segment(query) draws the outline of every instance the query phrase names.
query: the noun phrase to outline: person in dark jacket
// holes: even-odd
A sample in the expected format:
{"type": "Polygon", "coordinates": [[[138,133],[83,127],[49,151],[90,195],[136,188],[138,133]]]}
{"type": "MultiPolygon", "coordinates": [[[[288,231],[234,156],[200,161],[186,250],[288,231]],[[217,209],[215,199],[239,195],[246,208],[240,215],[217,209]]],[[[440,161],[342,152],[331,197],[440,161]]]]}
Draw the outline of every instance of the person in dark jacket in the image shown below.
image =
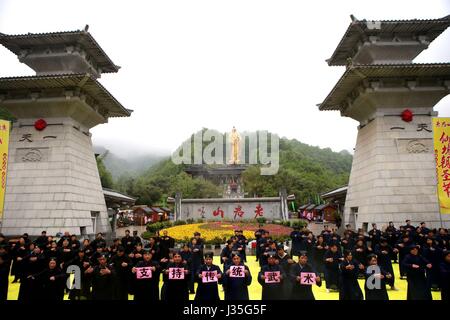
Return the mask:
{"type": "Polygon", "coordinates": [[[407,290],[407,300],[432,300],[431,291],[428,285],[426,277],[426,271],[432,268],[432,266],[426,259],[419,255],[419,250],[418,246],[414,245],[409,247],[410,253],[403,259],[402,264],[407,276],[407,281],[408,285],[407,290]]]}
{"type": "Polygon", "coordinates": [[[349,249],[344,252],[344,261],[340,265],[341,276],[340,283],[339,300],[363,300],[363,295],[360,287],[358,281],[358,277],[360,270],[364,270],[364,265],[357,261],[353,259],[352,253],[349,249]]]}
{"type": "Polygon", "coordinates": [[[252,277],[249,268],[241,261],[241,257],[239,253],[235,252],[232,256],[232,262],[230,265],[226,266],[224,270],[223,283],[225,294],[225,300],[249,300],[248,286],[252,283],[252,277]],[[240,267],[242,268],[235,268],[240,267]]]}
{"type": "Polygon", "coordinates": [[[221,270],[219,266],[213,264],[213,252],[204,254],[204,264],[198,268],[195,274],[196,280],[198,284],[197,291],[196,290],[195,300],[202,301],[219,301],[220,299],[218,289],[218,284],[222,284],[222,274],[221,270]],[[214,280],[214,273],[216,276],[217,281],[214,280]]]}
{"type": "Polygon", "coordinates": [[[300,253],[298,262],[291,267],[289,276],[292,283],[292,289],[290,297],[291,300],[315,300],[315,298],[312,289],[312,279],[310,283],[304,283],[309,282],[304,279],[302,284],[302,276],[307,278],[308,274],[315,273],[315,284],[320,287],[322,283],[319,275],[312,266],[308,264],[308,260],[307,253],[304,251],[300,253]]]}

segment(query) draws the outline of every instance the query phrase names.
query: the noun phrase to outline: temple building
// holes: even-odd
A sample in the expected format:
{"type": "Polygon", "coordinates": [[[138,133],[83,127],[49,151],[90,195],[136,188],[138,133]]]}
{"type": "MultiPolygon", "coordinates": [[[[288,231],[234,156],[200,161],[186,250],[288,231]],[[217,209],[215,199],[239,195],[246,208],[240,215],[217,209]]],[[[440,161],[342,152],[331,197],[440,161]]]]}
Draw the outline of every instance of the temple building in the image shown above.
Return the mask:
{"type": "Polygon", "coordinates": [[[119,70],[88,31],[87,25],[84,30],[64,32],[12,35],[0,34],[0,43],[18,57],[19,61],[33,69],[36,74],[32,76],[0,78],[0,108],[6,109],[17,119],[13,124],[10,137],[8,169],[4,213],[0,231],[9,236],[18,235],[26,232],[31,236],[39,235],[43,229],[50,234],[67,231],[73,234],[88,236],[98,232],[111,233],[111,227],[92,145],[90,129],[99,124],[107,123],[109,117],[129,117],[132,111],[124,107],[102,86],[98,80],[102,73],[115,73],[119,70]]]}
{"type": "Polygon", "coordinates": [[[370,228],[370,223],[378,223],[381,227],[391,220],[398,225],[409,219],[416,224],[424,220],[432,227],[450,227],[450,215],[440,215],[437,194],[436,166],[433,149],[432,118],[438,116],[433,108],[441,99],[450,93],[450,63],[412,63],[413,59],[429,46],[450,24],[450,16],[439,19],[425,20],[400,20],[376,21],[358,20],[352,16],[352,21],[332,56],[327,61],[330,66],[346,66],[345,72],[323,102],[319,104],[319,110],[339,110],[342,116],[349,117],[359,122],[357,140],[345,203],[342,225],[349,223],[357,228],[370,228]]]}

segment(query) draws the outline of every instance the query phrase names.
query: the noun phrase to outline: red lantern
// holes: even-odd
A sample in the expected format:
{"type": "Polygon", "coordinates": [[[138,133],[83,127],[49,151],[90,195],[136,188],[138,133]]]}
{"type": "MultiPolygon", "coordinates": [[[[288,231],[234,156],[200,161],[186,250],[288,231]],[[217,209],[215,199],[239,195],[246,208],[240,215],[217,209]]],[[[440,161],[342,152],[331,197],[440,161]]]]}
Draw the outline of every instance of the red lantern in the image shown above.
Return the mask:
{"type": "Polygon", "coordinates": [[[411,122],[413,119],[414,114],[413,113],[411,110],[407,109],[406,109],[401,113],[401,117],[403,121],[407,122],[411,122]]]}
{"type": "Polygon", "coordinates": [[[47,126],[47,122],[43,119],[40,119],[35,121],[34,126],[36,130],[40,131],[44,130],[47,126]]]}

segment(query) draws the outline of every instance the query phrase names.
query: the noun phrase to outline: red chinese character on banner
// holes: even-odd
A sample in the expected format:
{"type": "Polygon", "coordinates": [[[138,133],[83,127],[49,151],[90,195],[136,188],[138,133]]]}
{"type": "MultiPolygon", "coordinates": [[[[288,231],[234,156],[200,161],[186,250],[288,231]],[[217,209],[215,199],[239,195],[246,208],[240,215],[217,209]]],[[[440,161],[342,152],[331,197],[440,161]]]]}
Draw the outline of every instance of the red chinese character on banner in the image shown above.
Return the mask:
{"type": "Polygon", "coordinates": [[[234,210],[234,219],[238,218],[237,217],[238,215],[241,219],[243,217],[244,213],[243,209],[242,211],[242,206],[238,205],[240,206],[237,206],[234,210]]]}
{"type": "Polygon", "coordinates": [[[224,216],[224,212],[221,208],[220,210],[220,206],[217,208],[218,209],[213,211],[213,216],[216,216],[220,215],[223,220],[224,216]]]}
{"type": "Polygon", "coordinates": [[[450,197],[450,181],[446,182],[444,182],[443,185],[443,190],[447,195],[447,197],[450,197]]]}
{"type": "Polygon", "coordinates": [[[441,161],[440,167],[445,168],[450,168],[450,155],[446,156],[442,156],[441,161]]]}
{"type": "Polygon", "coordinates": [[[442,175],[443,181],[450,181],[450,169],[446,169],[444,170],[443,171],[442,175]]]}
{"type": "Polygon", "coordinates": [[[255,213],[255,217],[253,218],[257,218],[258,216],[262,217],[263,215],[263,210],[264,210],[262,206],[259,203],[256,207],[256,210],[254,211],[255,213]]]}

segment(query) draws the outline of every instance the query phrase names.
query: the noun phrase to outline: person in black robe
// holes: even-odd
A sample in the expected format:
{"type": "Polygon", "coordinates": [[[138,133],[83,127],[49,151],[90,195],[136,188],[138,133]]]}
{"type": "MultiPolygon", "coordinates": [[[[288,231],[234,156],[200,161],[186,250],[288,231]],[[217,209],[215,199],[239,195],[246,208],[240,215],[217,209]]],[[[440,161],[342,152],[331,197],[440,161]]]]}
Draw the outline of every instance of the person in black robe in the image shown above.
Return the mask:
{"type": "Polygon", "coordinates": [[[73,234],[72,236],[71,234],[70,245],[70,246],[73,252],[77,252],[80,248],[81,247],[81,243],[80,242],[75,234],[73,234]]]}
{"type": "Polygon", "coordinates": [[[446,251],[444,254],[444,261],[440,263],[440,268],[441,300],[444,301],[449,301],[450,299],[450,251],[446,251]]]}
{"type": "Polygon", "coordinates": [[[44,248],[47,244],[48,239],[46,231],[42,231],[40,236],[34,241],[36,245],[40,247],[40,248],[44,250],[44,248]]]}
{"type": "Polygon", "coordinates": [[[137,243],[135,248],[132,253],[131,253],[128,255],[131,260],[131,262],[133,265],[137,265],[139,262],[143,260],[144,249],[142,243],[137,243]]]}
{"type": "Polygon", "coordinates": [[[426,273],[428,286],[433,290],[439,290],[440,286],[439,273],[440,264],[442,260],[442,250],[436,246],[435,239],[434,237],[426,237],[425,243],[422,249],[422,255],[428,262],[432,264],[432,269],[427,269],[426,273]]]}
{"type": "Polygon", "coordinates": [[[238,252],[241,257],[241,260],[244,261],[245,253],[245,249],[241,243],[239,241],[238,237],[234,236],[233,236],[229,239],[231,240],[233,245],[232,246],[232,251],[234,251],[238,252]]]}
{"type": "Polygon", "coordinates": [[[438,234],[436,236],[436,240],[440,249],[444,251],[447,250],[447,251],[450,250],[450,237],[448,233],[448,230],[444,228],[439,228],[438,234]]]}
{"type": "Polygon", "coordinates": [[[198,285],[195,297],[195,300],[202,301],[219,301],[220,299],[218,289],[218,284],[222,284],[222,274],[221,270],[219,266],[213,264],[213,253],[212,252],[204,254],[204,264],[195,272],[196,276],[198,285]],[[217,282],[203,282],[203,272],[214,272],[214,270],[217,274],[217,282]]]}
{"type": "Polygon", "coordinates": [[[134,230],[133,233],[133,241],[136,246],[139,243],[143,244],[142,243],[142,239],[139,237],[138,232],[139,231],[134,230]]]}
{"type": "Polygon", "coordinates": [[[180,252],[173,252],[173,262],[169,262],[165,270],[163,270],[163,279],[165,283],[165,290],[164,299],[168,301],[189,301],[189,284],[191,275],[188,267],[183,261],[180,252]],[[169,271],[173,273],[172,275],[173,279],[170,279],[169,271]],[[184,274],[184,278],[180,275],[182,273],[184,274]],[[177,270],[182,272],[181,273],[178,273],[177,270]],[[176,268],[178,269],[171,269],[176,268]]]}
{"type": "Polygon", "coordinates": [[[96,237],[90,244],[94,251],[99,247],[106,248],[106,240],[104,238],[102,233],[98,233],[96,236],[96,237]]]}
{"type": "Polygon", "coordinates": [[[243,261],[244,263],[247,262],[246,250],[248,243],[248,241],[243,232],[244,231],[240,229],[235,231],[236,235],[237,239],[238,237],[238,241],[239,245],[243,248],[242,255],[243,253],[243,261]]]}
{"type": "Polygon", "coordinates": [[[262,300],[281,300],[284,298],[283,291],[283,283],[286,279],[286,275],[283,269],[280,265],[276,263],[276,252],[271,252],[268,256],[268,263],[262,267],[258,275],[258,281],[262,288],[262,300]],[[275,282],[270,282],[266,283],[266,279],[269,277],[272,278],[275,282]],[[280,276],[275,276],[274,272],[278,272],[280,276]]]}
{"type": "Polygon", "coordinates": [[[406,234],[402,236],[401,240],[397,243],[396,248],[398,249],[399,253],[399,265],[400,279],[404,279],[406,276],[406,271],[404,268],[404,264],[402,263],[404,259],[409,252],[409,247],[414,244],[413,243],[408,234],[406,234]]]}
{"type": "MultiPolygon", "coordinates": [[[[93,268],[99,264],[99,258],[103,256],[107,257],[106,256],[106,250],[104,246],[97,246],[96,248],[90,256],[90,263],[93,268]]],[[[86,254],[87,256],[87,253],[86,254]]]]}
{"type": "Polygon", "coordinates": [[[265,230],[265,231],[262,232],[261,236],[257,241],[257,258],[260,263],[259,262],[260,267],[263,265],[260,260],[261,259],[261,255],[264,253],[270,239],[269,234],[269,232],[265,230]]]}
{"type": "Polygon", "coordinates": [[[365,271],[365,300],[389,300],[386,288],[386,280],[392,276],[384,270],[378,264],[377,256],[374,254],[370,254],[368,257],[367,267],[365,271]]]}
{"type": "Polygon", "coordinates": [[[316,241],[314,236],[312,232],[307,232],[303,242],[304,244],[304,250],[307,252],[308,256],[311,256],[313,251],[314,246],[316,241]]]}
{"type": "Polygon", "coordinates": [[[32,252],[23,258],[24,267],[21,279],[20,280],[20,287],[19,291],[18,300],[27,302],[32,301],[38,298],[41,293],[41,289],[36,280],[34,275],[39,273],[45,269],[46,265],[46,261],[45,256],[41,251],[40,247],[31,244],[29,249],[33,248],[32,252]]]}
{"type": "Polygon", "coordinates": [[[432,300],[431,290],[427,283],[426,274],[427,269],[431,269],[432,266],[426,259],[419,255],[419,250],[418,246],[414,245],[409,247],[410,253],[403,259],[402,263],[407,276],[407,300],[432,300]]]}
{"type": "Polygon", "coordinates": [[[259,229],[255,231],[254,235],[255,235],[256,246],[255,253],[256,257],[256,261],[258,261],[260,252],[259,241],[259,240],[265,232],[265,230],[261,227],[264,225],[260,224],[259,225],[259,229]]]}
{"type": "Polygon", "coordinates": [[[316,277],[315,276],[315,281],[316,285],[320,287],[322,284],[320,276],[310,264],[308,264],[308,257],[306,252],[301,252],[299,258],[298,262],[291,267],[289,276],[292,283],[292,289],[290,297],[291,300],[315,300],[314,293],[313,295],[312,285],[308,284],[302,284],[301,279],[302,273],[314,273],[316,277]]]}
{"type": "Polygon", "coordinates": [[[353,250],[355,244],[354,242],[354,238],[353,240],[352,235],[350,232],[346,232],[341,242],[342,248],[344,251],[347,250],[353,250]]]}
{"type": "Polygon", "coordinates": [[[294,257],[294,256],[298,256],[300,254],[302,241],[303,241],[302,234],[299,230],[299,228],[298,226],[294,226],[294,230],[292,231],[290,235],[292,246],[290,255],[294,257]]]}
{"type": "Polygon", "coordinates": [[[16,243],[12,249],[12,253],[13,261],[12,267],[11,274],[14,275],[14,279],[12,283],[15,283],[23,279],[23,276],[25,272],[24,268],[25,264],[25,260],[24,259],[29,253],[29,246],[27,245],[24,237],[20,237],[18,242],[16,243]]]}
{"type": "Polygon", "coordinates": [[[277,244],[276,243],[276,242],[271,239],[268,239],[266,245],[266,247],[261,251],[259,260],[260,264],[260,267],[264,267],[263,266],[268,264],[268,259],[269,253],[276,251],[277,244]]]}
{"type": "Polygon", "coordinates": [[[58,243],[57,241],[58,247],[62,247],[65,240],[69,241],[70,244],[71,237],[69,232],[67,231],[64,232],[64,233],[58,241],[58,243]]]}
{"type": "Polygon", "coordinates": [[[48,264],[48,267],[41,272],[33,276],[35,277],[37,285],[41,286],[41,294],[37,297],[39,300],[62,301],[64,300],[64,291],[68,274],[65,273],[58,267],[56,259],[51,259],[48,264]]]}
{"type": "Polygon", "coordinates": [[[134,243],[133,238],[130,234],[130,230],[125,230],[125,236],[121,238],[121,243],[124,248],[127,255],[131,253],[134,249],[135,244],[134,243]]]}
{"type": "Polygon", "coordinates": [[[241,256],[237,253],[233,253],[232,258],[232,262],[230,265],[226,266],[224,270],[223,283],[225,294],[225,300],[249,300],[248,286],[252,283],[252,277],[249,268],[241,260],[241,256]],[[244,272],[243,277],[236,277],[236,275],[231,273],[231,266],[244,266],[244,272]]]}
{"type": "Polygon", "coordinates": [[[78,288],[73,286],[69,293],[69,300],[91,300],[91,276],[87,275],[87,271],[91,265],[90,262],[90,258],[86,256],[85,250],[78,250],[74,259],[70,261],[70,265],[78,266],[81,272],[80,277],[80,282],[78,288]]]}
{"type": "Polygon", "coordinates": [[[92,281],[92,291],[91,295],[93,300],[114,300],[114,269],[107,265],[107,261],[106,254],[102,254],[98,259],[98,263],[95,267],[91,267],[87,270],[87,274],[90,274],[92,281]]]}
{"type": "Polygon", "coordinates": [[[323,236],[319,235],[316,242],[313,247],[312,254],[311,264],[319,274],[323,277],[325,272],[325,265],[324,258],[325,252],[329,249],[324,240],[323,236]]]}
{"type": "Polygon", "coordinates": [[[175,244],[175,240],[172,237],[168,236],[168,234],[167,230],[164,230],[163,232],[163,236],[159,238],[160,255],[161,259],[167,258],[165,259],[169,259],[170,249],[173,249],[175,244]]]}
{"type": "Polygon", "coordinates": [[[155,237],[151,237],[150,236],[149,241],[145,246],[144,249],[148,249],[152,254],[152,260],[160,261],[160,250],[155,237]]]}
{"type": "Polygon", "coordinates": [[[74,259],[74,252],[71,247],[70,244],[70,240],[68,239],[64,239],[62,243],[62,247],[58,249],[58,261],[60,264],[60,268],[65,272],[68,266],[69,266],[68,262],[74,259]]]}
{"type": "Polygon", "coordinates": [[[120,245],[117,249],[117,253],[110,258],[111,266],[114,268],[116,280],[115,283],[115,300],[128,300],[129,285],[131,276],[130,277],[131,265],[131,261],[129,257],[125,253],[125,248],[120,245]]]}
{"type": "Polygon", "coordinates": [[[50,244],[50,246],[46,247],[44,251],[44,254],[47,260],[54,259],[56,259],[59,265],[61,262],[59,258],[60,256],[59,249],[57,246],[57,245],[56,241],[52,241],[50,244]]]}
{"type": "Polygon", "coordinates": [[[353,259],[352,252],[349,250],[344,250],[344,261],[340,265],[341,276],[340,283],[339,300],[363,300],[363,295],[360,286],[358,282],[358,276],[360,272],[365,267],[358,261],[353,259]]]}
{"type": "Polygon", "coordinates": [[[149,249],[145,249],[142,262],[141,261],[131,269],[133,274],[135,283],[134,288],[134,301],[158,301],[160,297],[159,296],[159,290],[160,268],[158,262],[152,259],[153,257],[152,253],[149,249]],[[149,269],[151,272],[151,278],[138,278],[138,272],[149,274],[149,269]],[[146,268],[144,269],[136,269],[138,268],[146,268]]]}
{"type": "Polygon", "coordinates": [[[116,255],[118,251],[119,247],[122,247],[121,242],[119,238],[116,238],[113,240],[113,244],[111,246],[107,248],[107,251],[110,257],[112,257],[116,255]]]}
{"type": "Polygon", "coordinates": [[[327,292],[331,290],[339,290],[339,282],[340,278],[339,271],[339,263],[343,260],[342,255],[338,248],[336,244],[331,244],[329,250],[324,254],[325,270],[325,277],[327,292]]]}
{"type": "Polygon", "coordinates": [[[290,268],[295,262],[290,255],[287,254],[284,249],[284,245],[278,245],[277,248],[277,252],[275,257],[276,261],[277,264],[281,266],[282,269],[286,276],[286,278],[282,283],[282,294],[281,292],[282,297],[281,299],[285,300],[289,299],[291,294],[292,288],[292,283],[289,278],[290,268]]]}
{"type": "Polygon", "coordinates": [[[231,240],[227,240],[225,247],[222,250],[220,256],[221,263],[224,265],[224,270],[232,261],[232,254],[233,248],[232,250],[233,244],[231,240]]]}
{"type": "MultiPolygon", "coordinates": [[[[191,254],[191,259],[190,264],[189,266],[191,275],[194,275],[198,269],[199,269],[202,264],[203,257],[202,254],[202,245],[197,243],[197,238],[193,237],[195,238],[192,238],[189,247],[191,254]]],[[[195,294],[194,287],[194,282],[196,281],[195,276],[191,276],[191,278],[189,286],[189,290],[191,294],[195,294]]]]}
{"type": "MultiPolygon", "coordinates": [[[[391,248],[395,248],[396,243],[397,244],[399,233],[397,229],[395,227],[392,221],[390,221],[388,226],[385,231],[384,237],[386,238],[388,243],[391,248]]],[[[398,251],[396,248],[395,250],[391,252],[391,260],[393,260],[395,264],[398,260],[398,251]]]]}
{"type": "Polygon", "coordinates": [[[397,291],[399,290],[395,286],[395,274],[393,269],[391,257],[399,251],[391,247],[388,243],[387,238],[381,237],[378,245],[374,248],[374,252],[377,256],[377,261],[381,268],[391,275],[391,277],[386,279],[386,283],[390,286],[392,290],[397,291]]]}
{"type": "MultiPolygon", "coordinates": [[[[362,239],[358,239],[356,242],[352,252],[352,255],[356,261],[357,261],[365,266],[366,265],[367,257],[370,253],[365,243],[362,239]]],[[[357,269],[360,270],[359,275],[360,278],[364,278],[364,274],[363,270],[357,269]]]]}
{"type": "Polygon", "coordinates": [[[380,239],[382,235],[381,231],[378,228],[377,230],[377,225],[374,223],[372,223],[372,229],[368,232],[369,236],[369,241],[370,239],[371,244],[370,244],[372,248],[379,244],[380,239]]]}
{"type": "Polygon", "coordinates": [[[7,299],[9,283],[9,275],[11,264],[11,258],[8,253],[7,250],[7,246],[4,244],[0,244],[0,302],[2,301],[6,301],[7,299]]]}

